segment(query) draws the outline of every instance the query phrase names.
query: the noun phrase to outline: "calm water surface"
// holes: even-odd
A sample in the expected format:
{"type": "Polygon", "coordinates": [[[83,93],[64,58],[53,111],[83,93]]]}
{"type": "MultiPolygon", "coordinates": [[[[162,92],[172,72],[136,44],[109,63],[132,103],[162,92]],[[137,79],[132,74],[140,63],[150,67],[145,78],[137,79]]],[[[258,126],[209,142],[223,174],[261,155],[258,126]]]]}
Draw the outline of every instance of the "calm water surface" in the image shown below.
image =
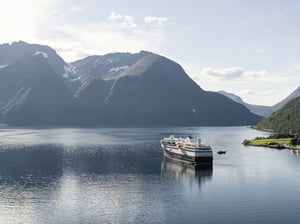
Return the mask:
{"type": "Polygon", "coordinates": [[[245,147],[240,143],[245,139],[268,134],[245,127],[202,127],[200,128],[179,128],[81,129],[60,128],[44,129],[16,129],[4,128],[0,129],[0,223],[232,223],[299,223],[300,217],[299,207],[300,201],[300,156],[287,150],[278,150],[263,148],[245,147]],[[195,170],[183,164],[164,159],[159,142],[161,138],[170,134],[199,136],[214,149],[214,160],[213,169],[195,170]],[[222,155],[215,154],[219,150],[226,150],[228,154],[222,155]]]}

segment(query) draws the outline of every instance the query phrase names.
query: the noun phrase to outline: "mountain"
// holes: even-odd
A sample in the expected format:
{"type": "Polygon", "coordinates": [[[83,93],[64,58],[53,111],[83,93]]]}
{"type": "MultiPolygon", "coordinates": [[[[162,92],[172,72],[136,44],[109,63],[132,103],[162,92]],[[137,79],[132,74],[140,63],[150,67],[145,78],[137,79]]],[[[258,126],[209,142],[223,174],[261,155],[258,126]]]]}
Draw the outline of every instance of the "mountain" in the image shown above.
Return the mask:
{"type": "Polygon", "coordinates": [[[24,56],[11,64],[0,70],[0,116],[2,123],[6,123],[12,125],[49,125],[60,124],[63,112],[66,110],[66,106],[72,100],[72,96],[57,74],[48,63],[43,55],[39,54],[35,55],[24,55],[24,56]]]}
{"type": "Polygon", "coordinates": [[[23,41],[15,42],[11,44],[0,44],[0,70],[24,57],[24,56],[29,57],[38,55],[42,55],[45,59],[51,68],[58,74],[60,78],[70,90],[74,92],[80,84],[79,79],[74,70],[74,67],[70,64],[66,63],[56,52],[56,51],[48,46],[36,44],[30,44],[23,41]]]}
{"type": "Polygon", "coordinates": [[[264,119],[255,126],[259,129],[264,129],[271,130],[282,133],[286,133],[290,132],[295,133],[300,133],[300,97],[296,97],[285,104],[282,108],[275,112],[269,117],[264,119]]]}
{"type": "Polygon", "coordinates": [[[105,79],[110,79],[115,78],[121,73],[128,68],[133,65],[145,55],[150,53],[142,50],[140,53],[133,54],[129,53],[110,53],[102,56],[98,55],[90,56],[80,60],[71,63],[71,64],[79,77],[89,77],[105,79]]]}
{"type": "Polygon", "coordinates": [[[223,91],[218,91],[218,93],[222,94],[227,97],[238,103],[239,103],[245,106],[253,113],[263,117],[267,117],[271,115],[274,112],[282,108],[286,103],[295,98],[300,96],[300,87],[299,87],[288,96],[278,103],[272,106],[267,106],[255,105],[246,103],[238,96],[234,94],[223,91]]]}
{"type": "Polygon", "coordinates": [[[236,102],[241,104],[248,108],[251,112],[258,115],[263,117],[267,117],[270,113],[271,106],[265,106],[259,105],[249,104],[245,102],[238,96],[232,93],[230,93],[223,91],[219,91],[217,92],[231,99],[236,102]]]}
{"type": "MultiPolygon", "coordinates": [[[[123,126],[156,125],[246,125],[255,123],[261,118],[253,114],[246,108],[222,95],[217,93],[205,91],[198,86],[185,72],[180,65],[164,57],[148,52],[143,51],[137,54],[111,54],[103,56],[96,56],[88,57],[79,61],[72,63],[76,68],[77,73],[82,77],[90,77],[82,85],[75,95],[73,111],[73,117],[80,125],[85,124],[110,125],[123,126]],[[81,105],[79,109],[74,109],[77,105],[81,105]]],[[[70,123],[75,122],[71,119],[70,123]]]]}
{"type": "Polygon", "coordinates": [[[300,86],[289,95],[281,101],[278,103],[272,106],[270,111],[269,114],[270,115],[274,112],[282,108],[286,103],[295,98],[300,96],[300,86]]]}
{"type": "Polygon", "coordinates": [[[54,50],[47,46],[30,44],[21,41],[16,43],[0,45],[0,122],[10,125],[55,125],[100,126],[160,126],[233,125],[246,125],[256,123],[262,118],[253,114],[245,107],[218,93],[203,90],[188,76],[179,64],[159,55],[144,51],[135,54],[125,53],[113,53],[101,56],[91,56],[74,62],[70,64],[66,63],[54,50]]]}

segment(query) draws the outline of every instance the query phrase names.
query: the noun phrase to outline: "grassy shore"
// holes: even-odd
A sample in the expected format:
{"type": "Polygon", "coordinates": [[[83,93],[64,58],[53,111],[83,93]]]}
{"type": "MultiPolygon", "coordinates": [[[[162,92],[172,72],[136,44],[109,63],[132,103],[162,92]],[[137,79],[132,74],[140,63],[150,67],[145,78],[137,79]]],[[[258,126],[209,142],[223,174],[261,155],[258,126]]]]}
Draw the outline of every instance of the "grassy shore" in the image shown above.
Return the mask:
{"type": "Polygon", "coordinates": [[[291,143],[291,139],[293,138],[285,138],[275,139],[271,138],[269,139],[254,139],[249,141],[251,142],[248,142],[252,145],[267,145],[275,143],[278,144],[290,145],[291,143]]]}
{"type": "Polygon", "coordinates": [[[289,149],[295,149],[300,150],[300,145],[292,145],[291,142],[292,138],[263,138],[261,139],[257,138],[259,139],[245,140],[244,140],[243,144],[246,146],[252,146],[267,147],[271,148],[284,149],[284,148],[289,149]]]}

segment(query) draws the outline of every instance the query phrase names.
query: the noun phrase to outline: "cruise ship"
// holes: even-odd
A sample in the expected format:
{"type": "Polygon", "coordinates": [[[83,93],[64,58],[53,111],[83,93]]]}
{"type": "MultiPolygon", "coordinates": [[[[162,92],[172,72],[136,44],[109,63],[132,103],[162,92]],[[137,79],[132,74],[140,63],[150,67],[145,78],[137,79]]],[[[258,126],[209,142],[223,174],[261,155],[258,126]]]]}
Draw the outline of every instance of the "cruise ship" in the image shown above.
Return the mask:
{"type": "Polygon", "coordinates": [[[213,153],[211,147],[207,145],[201,143],[201,139],[199,137],[196,142],[193,142],[191,137],[182,138],[180,137],[178,138],[172,135],[172,136],[164,138],[161,141],[161,145],[163,149],[164,153],[165,156],[172,159],[180,160],[186,162],[188,162],[195,166],[202,165],[212,165],[213,157],[213,153]]]}

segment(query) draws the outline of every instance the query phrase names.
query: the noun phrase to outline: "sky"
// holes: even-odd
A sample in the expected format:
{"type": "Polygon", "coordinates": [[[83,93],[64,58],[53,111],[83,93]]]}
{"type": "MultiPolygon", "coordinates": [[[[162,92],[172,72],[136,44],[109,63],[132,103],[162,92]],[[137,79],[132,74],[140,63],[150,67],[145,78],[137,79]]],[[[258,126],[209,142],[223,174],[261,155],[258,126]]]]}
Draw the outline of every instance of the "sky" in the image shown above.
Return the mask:
{"type": "Polygon", "coordinates": [[[150,51],[167,57],[179,63],[192,79],[196,81],[203,90],[214,91],[224,90],[241,96],[247,103],[263,105],[273,105],[287,96],[300,85],[300,31],[299,27],[300,15],[300,1],[293,0],[177,0],[86,0],[0,0],[0,43],[9,43],[20,40],[28,42],[49,45],[68,62],[74,61],[90,55],[101,55],[112,52],[130,52],[134,53],[144,50],[150,51]]]}

